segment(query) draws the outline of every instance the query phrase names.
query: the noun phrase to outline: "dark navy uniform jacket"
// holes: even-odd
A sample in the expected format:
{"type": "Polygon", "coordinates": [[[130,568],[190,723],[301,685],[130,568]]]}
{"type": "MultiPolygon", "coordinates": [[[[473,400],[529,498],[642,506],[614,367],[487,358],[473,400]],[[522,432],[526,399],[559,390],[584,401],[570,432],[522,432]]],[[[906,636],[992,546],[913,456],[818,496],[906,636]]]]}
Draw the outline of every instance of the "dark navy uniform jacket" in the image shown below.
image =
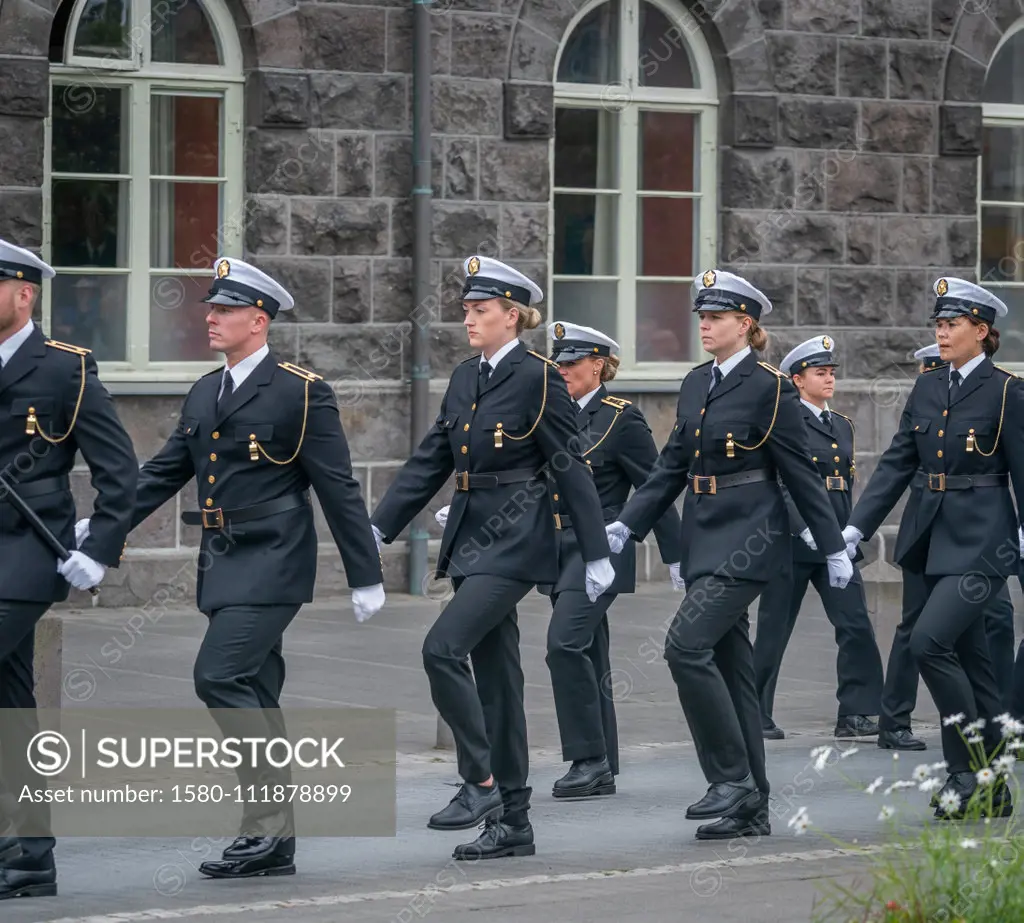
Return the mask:
{"type": "Polygon", "coordinates": [[[1019,521],[1010,493],[1010,481],[1018,498],[1024,495],[1024,382],[993,364],[987,356],[964,380],[958,395],[950,403],[949,366],[919,374],[903,411],[899,427],[853,511],[849,522],[869,539],[909,485],[914,485],[901,519],[894,552],[895,564],[930,576],[976,574],[1005,577],[1018,572],[1019,547],[1017,530],[1019,521]],[[981,484],[970,480],[980,475],[981,484]]]}
{"type": "Polygon", "coordinates": [[[768,580],[791,565],[789,516],[778,476],[782,477],[796,505],[809,526],[817,544],[827,555],[846,548],[836,518],[808,446],[807,433],[796,388],[778,370],[759,361],[751,350],[709,395],[712,362],[695,367],[683,380],[678,401],[676,425],[648,481],[631,497],[618,519],[642,539],[678,495],[686,488],[682,517],[682,575],[688,585],[701,576],[718,575],[725,579],[768,580]],[[750,478],[750,482],[724,486],[732,479],[750,478]]]}
{"type": "Polygon", "coordinates": [[[196,602],[203,613],[229,605],[300,604],[313,599],[317,562],[317,538],[308,488],[313,487],[342,558],[350,588],[381,584],[382,568],[358,481],[353,477],[350,455],[333,390],[319,376],[278,360],[271,350],[218,411],[216,406],[223,375],[223,367],[199,379],[185,398],[177,427],[163,448],[142,466],[133,528],[195,478],[198,488],[199,516],[204,516],[196,602]],[[272,501],[282,510],[242,521],[232,521],[232,511],[252,509],[272,501]]]}
{"type": "MultiPolygon", "coordinates": [[[[632,488],[642,486],[658,458],[658,450],[649,426],[641,411],[628,400],[609,396],[606,387],[602,385],[576,417],[579,445],[584,461],[592,472],[602,507],[603,520],[606,524],[616,520],[632,488]]],[[[571,517],[559,493],[553,494],[558,534],[559,577],[554,591],[585,590],[585,563],[579,549],[571,517]]],[[[654,526],[662,561],[667,564],[680,562],[680,517],[671,505],[654,526]]],[[[619,554],[610,556],[616,575],[615,580],[606,593],[634,593],[636,580],[636,545],[630,541],[619,554]]],[[[551,587],[543,587],[541,592],[549,592],[551,587]]]]}
{"type": "MultiPolygon", "coordinates": [[[[79,550],[104,566],[117,568],[128,532],[138,477],[138,462],[131,442],[117,414],[112,399],[98,378],[96,362],[87,350],[46,340],[37,326],[0,372],[0,471],[66,549],[75,550],[74,523],[77,515],[68,477],[79,450],[90,469],[92,486],[97,492],[90,524],[90,534],[79,550]]],[[[13,506],[6,500],[0,487],[0,599],[41,602],[64,601],[68,596],[69,584],[57,571],[57,556],[13,506]]]]}
{"type": "MultiPolygon", "coordinates": [[[[852,420],[830,408],[831,430],[802,401],[800,405],[807,430],[808,444],[812,462],[816,465],[840,527],[845,527],[850,517],[856,466],[855,455],[855,432],[852,420]]],[[[785,493],[791,533],[794,537],[792,545],[794,562],[825,564],[827,559],[820,549],[812,550],[798,536],[808,526],[786,489],[785,493]]],[[[863,559],[863,552],[858,548],[855,563],[863,559]]]]}
{"type": "Polygon", "coordinates": [[[569,395],[555,364],[529,350],[520,341],[499,363],[478,395],[479,354],[461,363],[453,372],[435,423],[402,469],[371,517],[387,542],[391,542],[447,482],[455,489],[443,534],[436,575],[457,578],[481,573],[534,583],[554,583],[558,576],[558,556],[551,490],[556,489],[573,518],[585,561],[610,558],[598,493],[581,457],[569,395]],[[549,490],[548,472],[558,486],[549,490]]]}

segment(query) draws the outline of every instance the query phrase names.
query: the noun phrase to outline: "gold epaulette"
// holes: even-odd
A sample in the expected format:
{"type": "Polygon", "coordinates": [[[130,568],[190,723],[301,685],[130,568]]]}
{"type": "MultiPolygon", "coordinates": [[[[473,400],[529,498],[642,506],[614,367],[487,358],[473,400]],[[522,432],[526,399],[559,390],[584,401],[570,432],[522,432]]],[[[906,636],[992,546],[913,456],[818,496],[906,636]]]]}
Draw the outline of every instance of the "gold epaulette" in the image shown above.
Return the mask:
{"type": "Polygon", "coordinates": [[[757,364],[781,378],[788,378],[784,372],[768,363],[763,361],[758,361],[757,364]]]}
{"type": "Polygon", "coordinates": [[[83,347],[58,341],[51,339],[46,339],[45,345],[78,355],[83,357],[90,354],[91,350],[83,347]]]}
{"type": "Polygon", "coordinates": [[[994,367],[1000,371],[1001,371],[1013,378],[1020,378],[1022,377],[1009,370],[1001,366],[997,365],[993,363],[994,367]]]}
{"type": "Polygon", "coordinates": [[[315,373],[288,362],[281,362],[279,367],[299,377],[311,382],[324,379],[324,377],[315,373]]]}
{"type": "Polygon", "coordinates": [[[546,363],[556,369],[558,368],[557,363],[542,355],[532,350],[527,349],[527,352],[532,355],[546,363]]]}
{"type": "Polygon", "coordinates": [[[611,396],[602,397],[602,403],[609,405],[620,411],[624,410],[626,406],[631,405],[631,401],[619,397],[611,396]]]}

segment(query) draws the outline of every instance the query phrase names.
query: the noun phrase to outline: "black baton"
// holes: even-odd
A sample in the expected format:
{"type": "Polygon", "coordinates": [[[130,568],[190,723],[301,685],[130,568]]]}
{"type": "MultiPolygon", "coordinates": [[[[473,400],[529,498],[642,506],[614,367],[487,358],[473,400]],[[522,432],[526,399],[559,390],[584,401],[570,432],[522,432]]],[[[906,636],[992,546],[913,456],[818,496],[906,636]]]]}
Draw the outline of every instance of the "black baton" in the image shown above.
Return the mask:
{"type": "MultiPolygon", "coordinates": [[[[62,562],[70,559],[70,553],[42,521],[39,517],[17,493],[4,475],[0,472],[0,488],[16,509],[23,515],[33,528],[57,555],[62,562]]],[[[98,587],[93,587],[89,589],[90,595],[97,596],[99,592],[98,587]]]]}

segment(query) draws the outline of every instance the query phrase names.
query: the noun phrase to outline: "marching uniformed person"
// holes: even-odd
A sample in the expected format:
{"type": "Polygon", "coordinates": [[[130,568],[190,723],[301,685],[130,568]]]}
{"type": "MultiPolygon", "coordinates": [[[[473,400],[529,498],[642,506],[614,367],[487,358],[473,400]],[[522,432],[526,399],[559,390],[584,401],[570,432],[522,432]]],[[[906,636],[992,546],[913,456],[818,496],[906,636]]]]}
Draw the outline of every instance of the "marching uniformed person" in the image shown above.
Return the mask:
{"type": "Polygon", "coordinates": [[[519,334],[540,324],[540,312],[532,305],[544,297],[540,288],[520,272],[496,259],[475,255],[464,262],[463,310],[470,347],[479,352],[455,368],[433,427],[399,473],[371,517],[375,532],[383,543],[391,542],[454,474],[454,495],[447,515],[436,574],[453,578],[455,594],[423,640],[423,658],[434,704],[455,737],[462,786],[449,805],[432,816],[427,825],[434,830],[462,830],[486,822],[477,841],[455,848],[456,860],[535,854],[534,835],[529,821],[528,752],[516,605],[535,584],[557,581],[556,529],[546,473],[550,471],[561,499],[570,510],[580,544],[588,596],[595,601],[614,580],[597,489],[575,445],[576,429],[568,393],[554,363],[525,347],[519,334]]]}
{"type": "Polygon", "coordinates": [[[914,358],[919,361],[919,373],[936,369],[948,363],[942,358],[938,344],[934,343],[918,349],[914,353],[914,358]]]}
{"type": "MultiPolygon", "coordinates": [[[[878,715],[883,679],[883,666],[868,612],[862,580],[857,568],[846,588],[830,587],[825,556],[818,550],[810,530],[787,493],[787,503],[792,541],[792,566],[775,577],[760,598],[754,653],[755,672],[765,738],[782,739],[785,732],[772,721],[775,690],[783,657],[809,583],[813,584],[835,630],[838,711],[835,737],[857,737],[878,734],[878,726],[870,716],[878,715]]],[[[808,339],[786,354],[780,369],[789,375],[799,394],[812,459],[820,474],[840,526],[845,525],[850,514],[855,474],[856,437],[852,420],[828,406],[835,389],[835,341],[826,334],[808,339]]]]}
{"type": "Polygon", "coordinates": [[[0,487],[0,710],[0,762],[4,767],[4,787],[14,799],[6,809],[19,837],[0,837],[0,899],[57,895],[49,805],[19,803],[17,795],[26,785],[36,789],[40,780],[24,758],[29,741],[39,731],[34,693],[34,640],[36,624],[53,603],[67,599],[70,585],[83,590],[99,586],[108,568],[118,567],[135,501],[138,464],[131,442],[101,381],[89,350],[45,338],[31,318],[45,279],[53,279],[56,271],[29,251],[0,240],[0,474],[71,554],[63,563],[0,487]],[[88,466],[96,492],[92,533],[75,548],[75,506],[68,478],[79,450],[88,466]]]}
{"type": "MultiPolygon", "coordinates": [[[[1010,575],[1017,572],[1019,511],[1015,511],[1010,492],[1011,479],[1017,497],[1024,488],[1024,388],[1020,380],[991,362],[1000,340],[994,322],[1007,314],[1007,306],[991,292],[968,281],[945,277],[934,282],[936,337],[945,366],[920,374],[904,408],[897,431],[853,511],[843,535],[852,556],[859,541],[873,534],[910,484],[916,482],[921,490],[911,493],[901,521],[894,554],[895,563],[902,568],[905,585],[902,619],[893,643],[907,644],[942,718],[965,717],[942,728],[942,746],[949,774],[945,789],[959,795],[964,806],[977,787],[969,752],[958,728],[980,717],[989,722],[983,732],[988,752],[992,753],[1000,735],[992,720],[1002,709],[986,635],[985,612],[1010,575]]],[[[1000,782],[994,796],[997,815],[1011,812],[1009,789],[1000,782]]]]}
{"type": "MultiPolygon", "coordinates": [[[[193,669],[197,696],[214,712],[225,736],[286,737],[279,701],[285,674],[281,637],[303,604],[313,599],[317,559],[317,540],[309,489],[314,488],[345,567],[357,620],[365,621],[384,604],[382,566],[358,482],[353,476],[348,447],[332,388],[318,375],[278,359],[266,343],[271,319],[295,306],[291,294],[269,276],[239,259],[217,259],[207,318],[210,348],[225,355],[226,365],[200,378],[185,397],[177,427],[163,448],[141,468],[133,528],[195,479],[198,486],[199,510],[182,513],[184,523],[202,525],[200,558],[208,563],[198,574],[197,603],[209,623],[193,669]]],[[[217,861],[203,862],[199,872],[214,879],[295,873],[292,806],[253,800],[244,805],[240,834],[217,861]]],[[[289,782],[287,773],[243,765],[237,771],[242,786],[289,782]]]]}
{"type": "MultiPolygon", "coordinates": [[[[554,798],[575,798],[615,793],[615,775],[619,773],[617,725],[613,699],[608,684],[611,670],[607,611],[619,593],[634,593],[636,576],[636,546],[630,542],[612,561],[616,573],[614,583],[593,603],[585,593],[585,570],[571,516],[557,492],[553,495],[558,542],[559,577],[555,585],[537,588],[551,596],[553,609],[548,631],[546,660],[551,676],[563,758],[572,762],[568,772],[553,784],[554,798]]],[[[641,411],[628,400],[609,395],[605,383],[614,379],[619,362],[619,343],[596,329],[567,322],[555,322],[547,327],[554,344],[551,359],[556,362],[569,392],[575,414],[579,448],[594,477],[606,523],[615,520],[631,490],[644,483],[659,454],[653,435],[641,411]]],[[[663,563],[668,564],[675,586],[682,589],[679,571],[680,518],[672,505],[654,526],[663,563]]]]}
{"type": "Polygon", "coordinates": [[[768,298],[743,278],[728,272],[708,270],[694,282],[694,311],[699,312],[701,345],[716,358],[691,370],[680,387],[675,428],[647,482],[629,499],[618,519],[606,527],[613,553],[633,536],[643,538],[684,488],[681,557],[686,593],[667,636],[665,653],[709,788],[705,796],[687,808],[687,819],[721,819],[697,828],[699,840],[770,834],[769,796],[747,611],[777,571],[790,565],[789,524],[779,474],[827,561],[830,585],[844,587],[853,574],[832,506],[811,455],[796,389],[780,371],[756,358],[768,341],[759,321],[773,309],[768,298]]]}

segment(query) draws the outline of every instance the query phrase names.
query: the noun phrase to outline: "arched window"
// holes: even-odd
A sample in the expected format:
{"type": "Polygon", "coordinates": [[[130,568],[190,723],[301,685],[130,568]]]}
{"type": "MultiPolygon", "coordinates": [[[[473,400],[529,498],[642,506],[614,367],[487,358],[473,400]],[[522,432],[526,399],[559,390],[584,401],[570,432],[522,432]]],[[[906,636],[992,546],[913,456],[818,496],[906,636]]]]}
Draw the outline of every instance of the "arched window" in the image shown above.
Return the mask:
{"type": "Polygon", "coordinates": [[[622,345],[622,367],[636,377],[679,376],[682,365],[698,359],[694,317],[690,311],[690,285],[696,273],[716,262],[716,214],[717,96],[712,58],[696,22],[680,4],[666,0],[603,0],[584,5],[570,24],[556,64],[552,223],[550,246],[552,316],[605,330],[622,345]]]}
{"type": "Polygon", "coordinates": [[[43,253],[59,274],[45,290],[43,324],[52,337],[91,348],[107,379],[188,379],[217,361],[207,344],[203,298],[209,288],[212,262],[219,253],[241,256],[243,224],[242,53],[234,25],[221,0],[66,0],[55,16],[50,44],[51,104],[47,128],[47,169],[43,253]]]}
{"type": "Polygon", "coordinates": [[[981,240],[979,251],[978,279],[1010,307],[1009,316],[999,325],[1002,335],[999,360],[1024,364],[1024,19],[1020,21],[1006,33],[989,66],[983,97],[983,147],[979,186],[979,221],[981,240]]]}

